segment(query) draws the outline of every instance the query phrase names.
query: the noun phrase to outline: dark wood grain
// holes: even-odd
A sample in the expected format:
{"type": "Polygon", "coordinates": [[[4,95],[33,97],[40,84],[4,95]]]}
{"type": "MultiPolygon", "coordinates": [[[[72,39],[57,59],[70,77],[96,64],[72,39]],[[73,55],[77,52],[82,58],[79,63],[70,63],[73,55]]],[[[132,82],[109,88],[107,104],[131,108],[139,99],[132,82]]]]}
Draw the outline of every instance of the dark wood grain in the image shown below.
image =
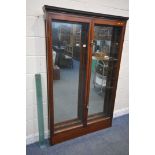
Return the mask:
{"type": "Polygon", "coordinates": [[[111,118],[108,118],[104,119],[102,118],[104,117],[100,118],[100,120],[96,121],[95,119],[94,123],[92,120],[92,122],[88,122],[88,125],[84,127],[81,125],[79,125],[65,129],[60,132],[55,133],[52,140],[51,141],[52,144],[56,144],[61,142],[67,140],[81,136],[95,131],[106,128],[111,126],[112,121],[111,118]]]}
{"type": "Polygon", "coordinates": [[[118,16],[105,14],[90,12],[88,12],[80,10],[75,10],[71,9],[63,8],[52,6],[44,5],[43,8],[44,12],[58,12],[63,13],[61,12],[66,13],[78,15],[91,17],[90,16],[98,17],[99,19],[99,17],[104,18],[108,18],[113,20],[114,19],[125,20],[125,21],[129,19],[129,17],[118,16]]]}
{"type": "Polygon", "coordinates": [[[46,21],[47,25],[47,29],[46,33],[47,32],[46,36],[47,42],[47,50],[48,48],[47,53],[47,81],[48,97],[48,113],[49,117],[50,131],[50,136],[52,137],[54,134],[54,112],[53,97],[53,62],[52,47],[52,37],[51,39],[52,34],[51,23],[51,19],[48,15],[46,21]]]}

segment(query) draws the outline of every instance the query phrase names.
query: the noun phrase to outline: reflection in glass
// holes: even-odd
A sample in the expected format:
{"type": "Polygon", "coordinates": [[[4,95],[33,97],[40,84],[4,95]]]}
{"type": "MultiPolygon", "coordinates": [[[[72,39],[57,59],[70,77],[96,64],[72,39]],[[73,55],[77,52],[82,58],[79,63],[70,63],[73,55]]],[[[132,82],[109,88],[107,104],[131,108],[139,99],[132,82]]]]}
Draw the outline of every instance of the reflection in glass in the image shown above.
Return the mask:
{"type": "Polygon", "coordinates": [[[53,84],[54,106],[54,122],[56,123],[77,118],[77,113],[78,93],[79,77],[80,59],[80,55],[81,33],[81,24],[66,23],[64,22],[63,22],[56,21],[52,22],[52,35],[53,67],[53,84]]]}
{"type": "Polygon", "coordinates": [[[104,110],[105,106],[104,104],[108,104],[109,103],[105,103],[105,100],[107,89],[112,87],[111,77],[113,76],[114,69],[113,71],[114,64],[116,64],[117,60],[117,47],[119,46],[115,46],[113,45],[118,45],[117,40],[118,42],[118,37],[119,35],[115,34],[117,35],[113,34],[117,32],[117,28],[110,26],[102,26],[96,25],[94,29],[94,38],[93,45],[91,73],[90,87],[89,104],[88,115],[99,113],[103,113],[104,115],[105,109],[104,110]],[[117,38],[115,37],[116,35],[117,37],[117,38]]]}

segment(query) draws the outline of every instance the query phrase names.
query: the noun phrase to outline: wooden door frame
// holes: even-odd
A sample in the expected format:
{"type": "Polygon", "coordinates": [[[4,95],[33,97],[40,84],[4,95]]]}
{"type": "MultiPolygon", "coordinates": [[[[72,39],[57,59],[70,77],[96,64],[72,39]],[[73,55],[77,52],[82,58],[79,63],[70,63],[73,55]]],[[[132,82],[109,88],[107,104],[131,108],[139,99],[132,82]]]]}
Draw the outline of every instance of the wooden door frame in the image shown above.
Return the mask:
{"type": "Polygon", "coordinates": [[[50,145],[54,144],[73,138],[89,133],[95,131],[109,127],[112,125],[113,112],[117,86],[120,64],[122,52],[123,43],[125,30],[126,25],[127,17],[122,17],[107,15],[93,13],[68,9],[53,7],[49,6],[45,6],[43,7],[44,13],[45,25],[46,43],[46,47],[47,75],[47,81],[48,103],[48,122],[50,133],[50,145]],[[88,23],[90,26],[88,41],[88,61],[86,67],[86,83],[84,105],[84,111],[83,124],[79,123],[75,120],[71,120],[61,123],[59,123],[55,130],[54,125],[54,114],[53,91],[53,70],[52,47],[52,34],[51,23],[53,19],[55,20],[59,20],[71,22],[88,23]],[[90,44],[91,41],[94,35],[94,23],[102,24],[104,25],[121,26],[122,28],[120,43],[118,54],[118,60],[119,58],[118,65],[116,76],[117,78],[115,82],[115,86],[112,93],[113,93],[110,103],[111,104],[110,111],[110,115],[105,117],[104,118],[101,114],[93,115],[88,119],[88,102],[89,98],[91,69],[92,48],[90,44]],[[68,126],[64,128],[64,124],[68,124],[68,126]]]}

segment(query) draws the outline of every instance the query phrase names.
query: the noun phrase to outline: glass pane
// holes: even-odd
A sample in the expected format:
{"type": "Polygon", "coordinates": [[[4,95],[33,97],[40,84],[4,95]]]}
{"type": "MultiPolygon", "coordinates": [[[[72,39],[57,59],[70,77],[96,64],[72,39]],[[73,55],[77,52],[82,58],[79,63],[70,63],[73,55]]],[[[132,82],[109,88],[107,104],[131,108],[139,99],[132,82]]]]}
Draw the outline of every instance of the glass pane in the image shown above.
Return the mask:
{"type": "Polygon", "coordinates": [[[80,60],[82,52],[81,45],[82,38],[81,36],[84,25],[80,24],[64,22],[57,21],[53,21],[52,24],[52,35],[53,67],[53,84],[54,106],[54,122],[57,123],[62,122],[80,117],[78,113],[78,108],[79,82],[80,64],[81,66],[80,60]]]}
{"type": "Polygon", "coordinates": [[[107,96],[108,94],[108,90],[112,90],[113,85],[112,80],[114,76],[114,73],[117,62],[117,58],[118,48],[117,50],[120,32],[120,28],[109,26],[105,26],[95,25],[94,30],[94,43],[93,47],[91,73],[90,87],[89,104],[88,115],[99,113],[101,113],[105,115],[106,111],[106,107],[109,101],[106,101],[107,96]],[[119,33],[118,31],[119,28],[119,33]]]}

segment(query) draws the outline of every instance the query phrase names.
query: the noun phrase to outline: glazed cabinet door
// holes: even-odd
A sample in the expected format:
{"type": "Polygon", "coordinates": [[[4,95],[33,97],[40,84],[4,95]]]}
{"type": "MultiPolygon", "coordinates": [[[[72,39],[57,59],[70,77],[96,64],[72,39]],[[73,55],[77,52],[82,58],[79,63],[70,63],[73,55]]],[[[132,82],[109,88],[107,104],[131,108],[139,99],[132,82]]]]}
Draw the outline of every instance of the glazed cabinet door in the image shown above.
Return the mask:
{"type": "Polygon", "coordinates": [[[46,6],[45,16],[46,30],[47,64],[47,77],[48,99],[48,115],[50,135],[50,143],[54,144],[105,128],[110,127],[112,124],[113,113],[116,91],[120,65],[126,22],[118,19],[114,19],[102,18],[100,14],[98,18],[86,12],[84,16],[77,12],[72,14],[71,10],[64,12],[60,9],[55,12],[50,11],[50,7],[46,6]]]}
{"type": "Polygon", "coordinates": [[[116,22],[104,20],[98,20],[96,19],[92,21],[91,47],[90,62],[90,71],[89,69],[90,74],[89,89],[88,110],[88,120],[90,120],[95,117],[112,117],[115,97],[117,84],[119,70],[120,62],[122,47],[124,32],[124,23],[120,22],[116,22]]]}
{"type": "Polygon", "coordinates": [[[59,14],[51,13],[47,22],[47,28],[50,32],[47,39],[48,39],[47,65],[48,67],[47,72],[48,70],[48,82],[49,116],[49,120],[51,135],[53,135],[62,129],[77,125],[83,126],[84,122],[85,111],[86,107],[85,100],[86,75],[87,67],[89,44],[88,45],[89,39],[90,29],[90,20],[86,19],[82,19],[78,17],[59,14]]]}

